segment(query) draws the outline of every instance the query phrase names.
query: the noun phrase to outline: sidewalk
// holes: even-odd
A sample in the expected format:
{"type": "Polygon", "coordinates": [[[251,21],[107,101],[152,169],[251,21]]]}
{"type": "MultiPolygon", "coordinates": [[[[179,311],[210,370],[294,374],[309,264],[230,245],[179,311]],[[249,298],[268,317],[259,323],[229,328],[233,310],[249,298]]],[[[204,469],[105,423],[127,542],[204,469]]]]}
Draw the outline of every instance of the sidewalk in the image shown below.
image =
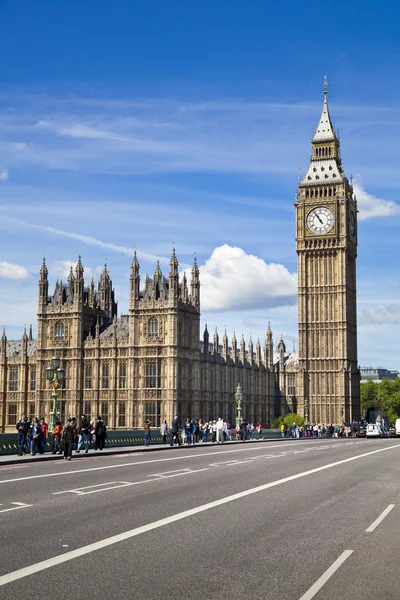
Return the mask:
{"type": "MultiPolygon", "coordinates": [[[[114,446],[109,448],[105,447],[103,451],[91,449],[86,455],[82,450],[78,455],[74,450],[72,457],[74,461],[82,457],[86,458],[93,457],[116,455],[122,455],[136,453],[142,454],[154,451],[168,450],[169,451],[177,451],[184,448],[191,449],[198,447],[221,446],[221,444],[210,442],[198,442],[195,446],[183,444],[179,447],[178,446],[170,447],[169,444],[153,444],[147,447],[141,445],[116,447],[114,446]]],[[[0,468],[5,465],[24,464],[34,462],[44,462],[58,460],[63,460],[63,455],[54,455],[51,453],[47,452],[43,455],[27,455],[20,457],[16,455],[0,455],[0,468]]],[[[239,440],[235,440],[224,442],[224,445],[231,445],[242,444],[250,445],[258,443],[270,443],[287,441],[291,438],[281,439],[283,438],[271,438],[267,439],[246,440],[246,442],[239,440]]]]}

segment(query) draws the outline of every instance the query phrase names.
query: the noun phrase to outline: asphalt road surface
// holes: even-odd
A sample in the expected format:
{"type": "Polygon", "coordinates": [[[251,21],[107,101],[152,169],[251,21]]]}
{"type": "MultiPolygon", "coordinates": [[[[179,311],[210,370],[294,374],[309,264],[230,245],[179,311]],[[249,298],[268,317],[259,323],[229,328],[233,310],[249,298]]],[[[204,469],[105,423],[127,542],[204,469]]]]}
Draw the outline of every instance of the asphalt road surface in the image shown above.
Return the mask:
{"type": "Polygon", "coordinates": [[[400,440],[335,440],[284,440],[275,443],[247,442],[242,445],[178,448],[121,456],[75,457],[71,460],[0,467],[0,599],[7,600],[36,596],[42,600],[58,598],[141,599],[269,599],[273,600],[400,599],[398,575],[400,528],[400,440]]]}

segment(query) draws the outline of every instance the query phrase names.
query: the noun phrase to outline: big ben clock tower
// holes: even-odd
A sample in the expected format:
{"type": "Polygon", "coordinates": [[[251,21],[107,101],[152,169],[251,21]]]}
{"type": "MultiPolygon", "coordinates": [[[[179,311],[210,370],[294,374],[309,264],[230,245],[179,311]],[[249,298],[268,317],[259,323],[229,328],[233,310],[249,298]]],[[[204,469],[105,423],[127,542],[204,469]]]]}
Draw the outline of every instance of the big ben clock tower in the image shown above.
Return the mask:
{"type": "Polygon", "coordinates": [[[331,121],[328,106],[327,80],[325,76],[323,106],[320,120],[312,141],[310,166],[304,178],[300,181],[296,204],[296,246],[298,257],[299,364],[298,407],[309,421],[319,423],[340,423],[358,420],[360,416],[359,387],[359,374],[357,356],[356,274],[357,242],[357,202],[351,184],[345,176],[340,156],[340,145],[331,121]]]}

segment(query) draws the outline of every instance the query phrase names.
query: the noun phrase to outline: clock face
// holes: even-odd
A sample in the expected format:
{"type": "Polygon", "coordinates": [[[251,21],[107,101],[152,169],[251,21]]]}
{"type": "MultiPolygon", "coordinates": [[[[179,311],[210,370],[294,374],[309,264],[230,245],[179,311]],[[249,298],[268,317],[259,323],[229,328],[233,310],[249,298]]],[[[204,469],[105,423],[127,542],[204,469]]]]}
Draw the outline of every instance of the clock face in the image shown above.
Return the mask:
{"type": "Polygon", "coordinates": [[[325,206],[314,207],[308,214],[307,217],[307,226],[310,231],[315,234],[325,234],[332,230],[334,223],[334,216],[333,211],[329,208],[325,206]]]}
{"type": "Polygon", "coordinates": [[[356,223],[355,214],[353,210],[351,210],[350,213],[350,233],[353,238],[355,238],[356,232],[356,223]]]}

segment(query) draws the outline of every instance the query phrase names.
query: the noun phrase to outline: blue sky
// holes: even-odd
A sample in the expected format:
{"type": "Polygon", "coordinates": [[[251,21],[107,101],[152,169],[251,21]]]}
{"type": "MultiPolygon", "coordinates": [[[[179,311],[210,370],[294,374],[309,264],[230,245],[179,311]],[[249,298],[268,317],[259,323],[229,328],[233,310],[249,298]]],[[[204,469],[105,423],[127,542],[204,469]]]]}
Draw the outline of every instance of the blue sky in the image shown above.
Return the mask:
{"type": "Polygon", "coordinates": [[[359,364],[400,368],[399,329],[400,320],[399,231],[400,218],[398,152],[400,90],[398,25],[400,10],[396,2],[287,2],[207,0],[54,1],[0,0],[0,55],[3,59],[0,93],[0,324],[4,324],[9,338],[20,338],[24,324],[36,323],[37,277],[44,251],[49,266],[51,287],[81,252],[86,276],[97,276],[107,258],[121,313],[127,312],[129,271],[133,246],[138,250],[142,275],[153,274],[157,257],[166,273],[173,242],[182,268],[190,266],[195,251],[202,271],[202,323],[243,336],[263,339],[269,317],[277,342],[282,332],[289,346],[297,341],[296,271],[293,204],[299,170],[308,168],[311,135],[321,114],[323,75],[328,75],[330,113],[340,137],[345,171],[353,176],[360,210],[358,276],[359,364]]]}

